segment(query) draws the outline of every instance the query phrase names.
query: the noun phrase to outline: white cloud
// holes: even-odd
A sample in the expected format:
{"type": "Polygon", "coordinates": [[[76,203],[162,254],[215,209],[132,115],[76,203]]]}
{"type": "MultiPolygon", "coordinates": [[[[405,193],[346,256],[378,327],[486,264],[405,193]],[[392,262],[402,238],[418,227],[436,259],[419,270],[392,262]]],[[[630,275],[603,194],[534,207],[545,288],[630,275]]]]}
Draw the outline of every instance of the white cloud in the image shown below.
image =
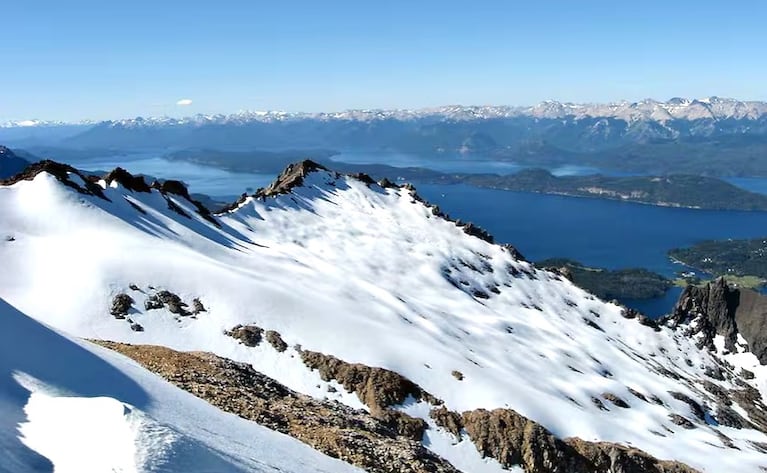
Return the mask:
{"type": "Polygon", "coordinates": [[[190,99],[181,99],[176,102],[177,107],[178,106],[188,106],[192,104],[194,102],[190,99]]]}

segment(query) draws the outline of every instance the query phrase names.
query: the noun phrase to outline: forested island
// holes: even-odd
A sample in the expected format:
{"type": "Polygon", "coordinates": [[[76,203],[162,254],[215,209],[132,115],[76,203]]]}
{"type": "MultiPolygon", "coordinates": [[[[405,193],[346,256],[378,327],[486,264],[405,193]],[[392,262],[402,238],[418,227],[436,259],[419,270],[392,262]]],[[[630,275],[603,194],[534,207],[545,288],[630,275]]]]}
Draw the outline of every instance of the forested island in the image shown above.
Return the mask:
{"type": "Polygon", "coordinates": [[[366,173],[377,179],[403,180],[435,184],[466,184],[480,187],[516,191],[598,198],[662,206],[722,210],[767,211],[767,196],[750,192],[716,178],[690,175],[616,177],[599,175],[577,176],[556,176],[544,169],[526,169],[511,175],[460,173],[444,173],[421,167],[395,167],[382,164],[353,164],[330,160],[337,153],[331,150],[315,149],[272,152],[261,151],[182,150],[166,154],[167,159],[217,167],[231,171],[261,173],[278,172],[291,162],[303,159],[311,159],[337,171],[353,173],[366,173]]]}
{"type": "Polygon", "coordinates": [[[577,261],[564,258],[554,258],[535,262],[537,267],[553,270],[567,277],[580,287],[605,300],[618,299],[649,299],[663,296],[668,289],[673,285],[672,281],[657,273],[641,268],[635,268],[615,270],[600,268],[588,267],[577,261]]]}
{"type": "MultiPolygon", "coordinates": [[[[701,242],[686,248],[676,248],[669,251],[669,255],[672,259],[690,267],[714,276],[725,276],[730,282],[735,283],[743,287],[759,287],[764,285],[767,278],[767,237],[754,239],[738,240],[710,240],[701,242]]],[[[689,282],[696,282],[693,277],[689,276],[685,279],[689,282]]]]}
{"type": "MultiPolygon", "coordinates": [[[[493,175],[464,175],[454,176],[455,181],[477,186],[516,191],[546,193],[582,197],[592,197],[662,206],[722,210],[767,211],[767,196],[747,191],[719,179],[703,176],[687,175],[614,177],[599,175],[577,176],[564,176],[558,177],[543,169],[527,169],[512,175],[501,176],[493,175]]],[[[452,176],[446,178],[449,182],[452,176]]]]}

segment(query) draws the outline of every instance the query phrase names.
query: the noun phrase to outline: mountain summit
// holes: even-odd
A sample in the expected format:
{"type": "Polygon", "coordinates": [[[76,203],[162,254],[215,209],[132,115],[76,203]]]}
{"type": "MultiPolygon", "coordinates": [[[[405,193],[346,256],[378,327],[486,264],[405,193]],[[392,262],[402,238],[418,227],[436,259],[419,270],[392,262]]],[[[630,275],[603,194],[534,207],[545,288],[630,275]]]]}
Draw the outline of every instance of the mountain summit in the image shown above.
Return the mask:
{"type": "MultiPolygon", "coordinates": [[[[683,328],[692,321],[680,319],[673,328],[596,298],[557,274],[540,270],[481,233],[449,220],[409,187],[340,174],[310,162],[293,164],[267,189],[239,200],[221,213],[209,214],[174,184],[147,185],[123,170],[93,178],[63,165],[40,167],[0,186],[0,295],[13,315],[19,312],[71,336],[97,341],[123,357],[84,341],[77,342],[127,373],[155,372],[173,384],[166,393],[190,392],[220,409],[296,438],[320,452],[368,471],[684,472],[701,471],[758,471],[767,464],[765,410],[762,399],[765,371],[757,359],[744,351],[736,361],[698,345],[683,328]]],[[[161,417],[149,411],[153,419],[187,434],[209,450],[220,451],[223,446],[204,434],[208,421],[161,417]]],[[[0,383],[36,393],[41,389],[23,381],[29,351],[19,351],[0,383]]],[[[114,390],[109,396],[144,413],[150,403],[114,390]]],[[[12,422],[23,421],[33,399],[20,394],[15,400],[12,422]]],[[[244,447],[238,456],[229,445],[226,456],[242,466],[254,453],[244,447]]],[[[49,450],[32,441],[25,445],[53,462],[49,450]]],[[[61,399],[55,379],[48,379],[47,396],[61,399]]],[[[21,332],[10,342],[29,346],[21,332]]],[[[41,342],[32,330],[28,342],[41,342]]],[[[188,471],[203,471],[191,462],[188,471]]]]}

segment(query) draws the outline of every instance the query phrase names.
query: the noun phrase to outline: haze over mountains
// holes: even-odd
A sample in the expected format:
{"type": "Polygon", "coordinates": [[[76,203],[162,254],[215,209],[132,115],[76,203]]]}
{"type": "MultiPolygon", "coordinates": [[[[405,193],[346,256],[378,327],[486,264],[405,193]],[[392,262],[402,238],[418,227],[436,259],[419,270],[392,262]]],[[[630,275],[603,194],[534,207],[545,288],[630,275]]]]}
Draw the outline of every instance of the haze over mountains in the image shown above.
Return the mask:
{"type": "Polygon", "coordinates": [[[757,159],[767,148],[767,103],[712,97],[698,100],[674,98],[666,102],[650,100],[604,104],[575,104],[550,101],[530,107],[484,106],[452,106],[415,110],[356,110],[333,113],[244,112],[228,115],[199,115],[183,118],[136,118],[95,123],[70,124],[32,121],[8,123],[0,129],[0,141],[10,146],[29,148],[51,146],[68,148],[125,151],[186,148],[279,150],[309,148],[321,148],[339,151],[396,152],[435,156],[455,154],[544,166],[563,164],[578,164],[631,173],[679,173],[739,176],[767,175],[767,166],[757,159]]]}
{"type": "Polygon", "coordinates": [[[0,129],[70,128],[73,135],[68,142],[72,144],[89,144],[89,140],[95,140],[96,130],[110,129],[115,130],[220,126],[228,125],[241,126],[261,124],[294,124],[302,122],[353,122],[372,123],[389,121],[416,124],[455,123],[481,121],[515,121],[527,119],[544,120],[563,120],[561,125],[570,126],[598,119],[609,120],[591,123],[597,133],[607,137],[608,132],[604,129],[621,122],[640,139],[661,138],[672,139],[690,136],[712,136],[718,133],[764,133],[767,102],[745,101],[715,97],[702,99],[673,98],[666,102],[649,99],[638,102],[625,101],[605,104],[576,104],[567,102],[547,101],[534,106],[462,106],[458,105],[410,110],[406,109],[388,110],[349,110],[340,112],[314,113],[271,111],[241,112],[229,115],[198,115],[181,118],[159,117],[142,117],[100,122],[89,121],[76,123],[34,120],[4,122],[0,129]],[[640,123],[654,123],[660,126],[643,130],[646,134],[636,134],[640,123]],[[76,138],[81,128],[93,128],[83,137],[76,138]],[[697,126],[681,126],[680,122],[694,122],[697,126]]]}

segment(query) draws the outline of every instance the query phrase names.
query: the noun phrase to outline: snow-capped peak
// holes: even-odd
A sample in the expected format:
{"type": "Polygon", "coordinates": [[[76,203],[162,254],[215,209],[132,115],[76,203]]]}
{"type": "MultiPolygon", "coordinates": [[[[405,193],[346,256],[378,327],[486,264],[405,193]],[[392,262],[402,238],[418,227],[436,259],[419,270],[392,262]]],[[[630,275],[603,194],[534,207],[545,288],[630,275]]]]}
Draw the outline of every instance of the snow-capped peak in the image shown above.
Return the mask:
{"type": "Polygon", "coordinates": [[[434,120],[467,121],[524,117],[555,119],[570,118],[610,118],[624,120],[628,122],[642,121],[697,120],[703,119],[720,120],[728,119],[745,120],[755,120],[767,115],[767,103],[758,101],[743,101],[712,96],[699,99],[692,99],[675,97],[664,102],[648,98],[637,102],[625,101],[606,103],[576,103],[548,100],[532,106],[483,105],[479,106],[452,105],[417,109],[361,109],[319,113],[293,112],[274,110],[240,111],[230,114],[201,114],[179,118],[166,116],[156,117],[138,117],[98,122],[86,121],[75,123],[33,120],[8,121],[0,126],[10,128],[76,125],[100,125],[119,128],[200,126],[211,125],[246,125],[250,123],[268,123],[307,120],[368,122],[382,120],[409,121],[427,119],[434,120]]]}

